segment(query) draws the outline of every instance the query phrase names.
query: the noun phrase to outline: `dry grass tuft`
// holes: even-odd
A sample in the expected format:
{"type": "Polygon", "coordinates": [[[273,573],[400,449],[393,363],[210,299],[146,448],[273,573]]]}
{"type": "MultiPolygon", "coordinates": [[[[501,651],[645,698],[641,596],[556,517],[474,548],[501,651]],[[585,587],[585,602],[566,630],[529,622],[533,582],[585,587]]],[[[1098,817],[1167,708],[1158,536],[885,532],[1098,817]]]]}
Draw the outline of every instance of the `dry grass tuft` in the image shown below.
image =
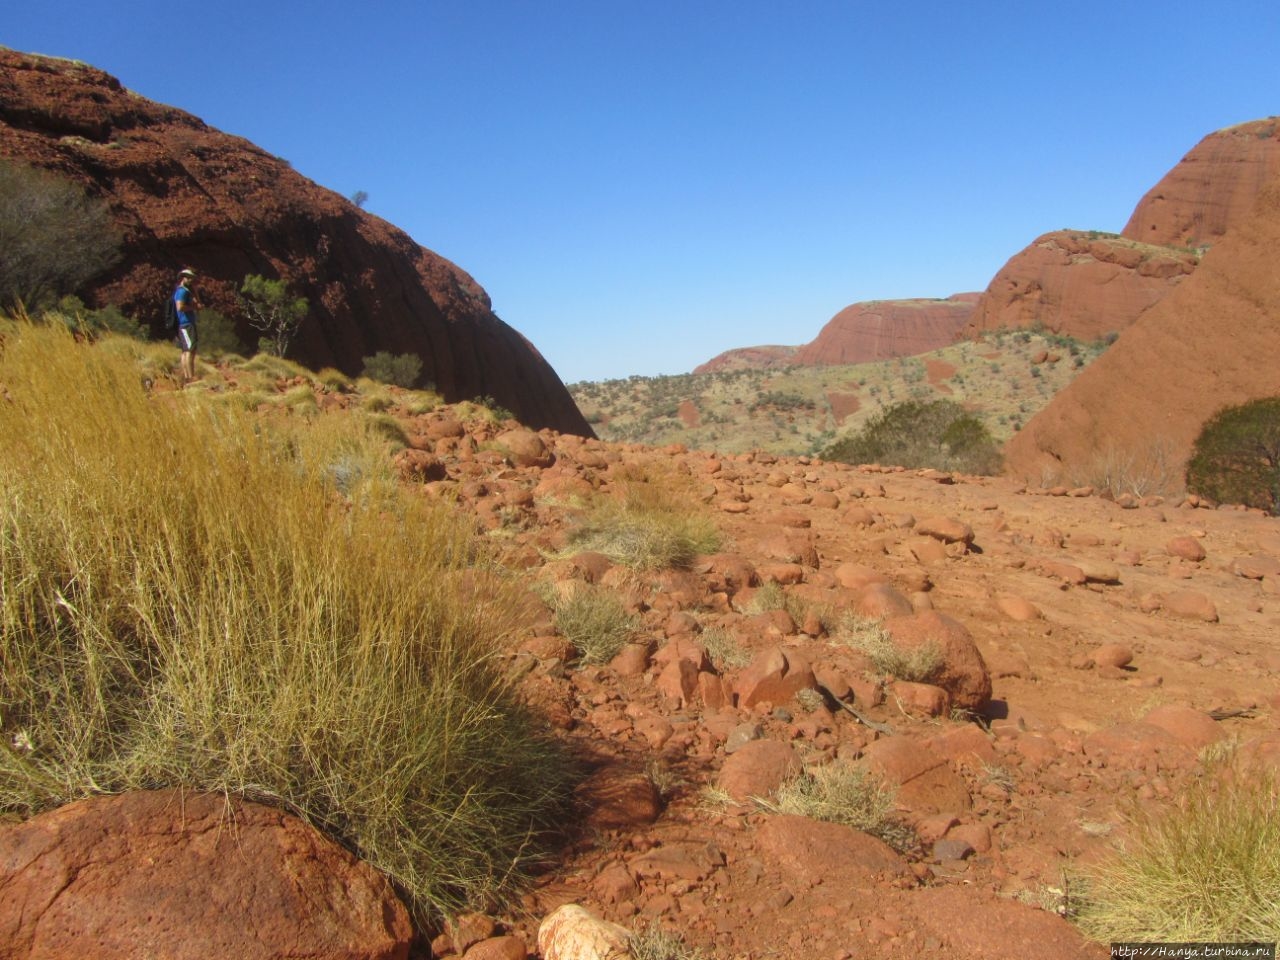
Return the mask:
{"type": "Polygon", "coordinates": [[[863,652],[879,672],[902,680],[927,683],[936,677],[945,662],[942,653],[936,644],[925,643],[915,647],[905,648],[896,644],[880,622],[872,619],[849,615],[841,621],[831,641],[853,647],[863,652]]]}
{"type": "Polygon", "coordinates": [[[1187,790],[1174,809],[1162,813],[1143,808],[1131,814],[1127,840],[1111,859],[1097,867],[1085,879],[1085,893],[1077,907],[1077,921],[1088,935],[1100,941],[1197,942],[1275,941],[1280,934],[1280,782],[1273,776],[1233,769],[1202,777],[1187,790]]]}
{"type": "Polygon", "coordinates": [[[302,429],[257,418],[200,390],[147,395],[131,356],[79,344],[56,329],[20,325],[5,331],[0,358],[0,623],[0,811],[26,815],[95,793],[179,784],[275,801],[334,834],[395,880],[421,916],[450,912],[509,890],[523,865],[536,855],[536,836],[555,823],[568,790],[567,762],[525,717],[499,656],[515,625],[505,583],[483,572],[474,538],[453,513],[400,493],[384,450],[354,418],[322,417],[302,429]]]}
{"type": "Polygon", "coordinates": [[[614,496],[602,496],[593,500],[575,538],[575,549],[595,550],[626,566],[636,569],[687,568],[699,554],[715,552],[721,542],[720,532],[707,513],[690,507],[696,500],[692,497],[687,478],[664,474],[623,480],[614,496]]]}

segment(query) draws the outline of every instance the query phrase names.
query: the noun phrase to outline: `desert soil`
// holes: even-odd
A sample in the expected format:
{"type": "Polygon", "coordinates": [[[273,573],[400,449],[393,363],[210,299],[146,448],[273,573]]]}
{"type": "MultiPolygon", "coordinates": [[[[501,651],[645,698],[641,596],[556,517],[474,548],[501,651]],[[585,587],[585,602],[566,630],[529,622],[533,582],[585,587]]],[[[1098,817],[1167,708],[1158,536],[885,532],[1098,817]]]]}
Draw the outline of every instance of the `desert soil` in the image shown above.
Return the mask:
{"type": "MultiPolygon", "coordinates": [[[[524,673],[524,690],[594,771],[579,794],[581,825],[515,911],[491,918],[498,931],[520,937],[533,953],[539,921],[561,904],[575,903],[631,929],[657,924],[717,958],[945,958],[1106,956],[1067,921],[1077,872],[1116,848],[1135,809],[1164,809],[1225,744],[1278,762],[1280,525],[1261,513],[1183,500],[1106,499],[1086,489],[1034,490],[1006,479],[956,476],[753,454],[732,455],[606,443],[542,432],[540,467],[504,453],[514,426],[439,430],[440,411],[405,425],[447,475],[423,487],[472,509],[508,565],[550,585],[588,581],[617,590],[644,624],[639,643],[608,665],[581,667],[551,626],[549,611],[533,614],[512,663],[524,673]],[[930,701],[927,692],[877,676],[808,616],[754,611],[751,599],[772,579],[798,608],[888,613],[932,610],[963,625],[983,656],[993,685],[990,704],[973,717],[930,701]],[[684,478],[691,509],[712,512],[726,537],[721,552],[682,572],[636,573],[572,552],[567,536],[582,497],[605,496],[633,476],[684,478]],[[900,859],[850,840],[855,831],[777,815],[743,795],[742,781],[768,784],[769,773],[732,759],[753,736],[789,746],[803,765],[856,760],[899,784],[898,811],[919,839],[900,859]],[[760,658],[778,653],[809,666],[874,728],[838,705],[778,695],[749,706],[750,669],[708,670],[698,642],[713,629],[760,658]],[[892,589],[865,587],[879,575],[892,589]]],[[[466,946],[444,936],[435,943],[438,954],[466,946]]]]}

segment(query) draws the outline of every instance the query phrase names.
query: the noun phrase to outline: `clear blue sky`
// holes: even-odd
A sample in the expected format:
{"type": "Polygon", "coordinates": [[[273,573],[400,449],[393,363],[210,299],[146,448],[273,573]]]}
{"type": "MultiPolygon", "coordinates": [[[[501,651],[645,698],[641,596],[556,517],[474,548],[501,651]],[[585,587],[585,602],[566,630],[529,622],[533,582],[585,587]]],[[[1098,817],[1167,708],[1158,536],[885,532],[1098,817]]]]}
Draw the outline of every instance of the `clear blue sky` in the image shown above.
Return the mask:
{"type": "Polygon", "coordinates": [[[1119,232],[1139,198],[1203,136],[1225,126],[1280,113],[1280,3],[1270,0],[1075,3],[780,0],[471,0],[155,3],[136,0],[10,2],[0,21],[0,43],[20,50],[76,58],[104,69],[147,98],[176,106],[289,160],[298,172],[344,195],[366,190],[368,208],[470,272],[490,292],[497,314],[532,340],[565,381],[683,372],[733,346],[808,342],[844,305],[867,299],[940,296],[983,289],[1004,262],[1042,232],[1069,227],[1119,232]]]}

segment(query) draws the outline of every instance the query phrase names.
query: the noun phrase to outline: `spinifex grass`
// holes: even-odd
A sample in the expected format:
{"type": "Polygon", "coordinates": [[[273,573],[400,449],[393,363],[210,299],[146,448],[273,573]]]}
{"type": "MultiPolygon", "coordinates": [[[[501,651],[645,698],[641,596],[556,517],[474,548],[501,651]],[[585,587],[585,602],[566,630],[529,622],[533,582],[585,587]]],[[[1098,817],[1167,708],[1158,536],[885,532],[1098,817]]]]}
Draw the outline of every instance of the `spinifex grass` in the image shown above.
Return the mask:
{"type": "Polygon", "coordinates": [[[1100,941],[1203,942],[1274,941],[1280,938],[1280,781],[1258,770],[1231,769],[1219,775],[1207,775],[1191,785],[1171,810],[1156,812],[1143,808],[1132,814],[1128,839],[1114,857],[1098,865],[1085,880],[1085,890],[1076,918],[1086,933],[1100,941]]]}
{"type": "Polygon", "coordinates": [[[637,569],[687,568],[698,554],[714,552],[722,542],[720,531],[699,504],[690,480],[673,472],[657,470],[652,474],[625,478],[611,496],[601,496],[592,501],[588,514],[575,537],[576,549],[595,550],[626,566],[637,569]]]}
{"type": "Polygon", "coordinates": [[[24,325],[0,330],[0,807],[25,815],[93,793],[178,784],[277,801],[331,831],[396,880],[420,912],[451,910],[506,887],[535,849],[533,838],[552,823],[567,786],[566,764],[521,714],[495,657],[511,626],[502,581],[476,564],[475,545],[453,516],[401,495],[387,473],[385,453],[357,423],[348,431],[329,418],[293,435],[281,435],[242,410],[195,393],[147,397],[129,360],[48,329],[24,325]]]}

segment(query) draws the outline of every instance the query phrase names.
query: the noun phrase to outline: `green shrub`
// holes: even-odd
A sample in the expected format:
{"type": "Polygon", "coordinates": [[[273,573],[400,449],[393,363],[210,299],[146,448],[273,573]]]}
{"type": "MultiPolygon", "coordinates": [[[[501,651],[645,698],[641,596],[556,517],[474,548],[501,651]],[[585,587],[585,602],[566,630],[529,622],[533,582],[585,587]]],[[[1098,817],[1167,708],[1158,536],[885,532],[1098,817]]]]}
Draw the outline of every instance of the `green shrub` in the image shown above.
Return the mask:
{"type": "Polygon", "coordinates": [[[837,441],[822,454],[824,459],[856,464],[865,463],[893,464],[909,468],[931,468],[989,475],[998,471],[1000,463],[999,447],[983,423],[953,401],[943,400],[932,401],[906,400],[887,408],[870,420],[855,434],[837,441]]]}
{"type": "Polygon", "coordinates": [[[1242,504],[1263,509],[1272,514],[1280,514],[1280,397],[1272,397],[1221,410],[1205,424],[1195,442],[1186,472],[1187,490],[1218,502],[1242,504]]]}
{"type": "Polygon", "coordinates": [[[1123,848],[1084,877],[1085,891],[1076,918],[1085,932],[1099,941],[1200,942],[1275,941],[1280,933],[1280,786],[1275,777],[1231,771],[1225,776],[1204,776],[1193,784],[1170,811],[1159,813],[1141,807],[1130,817],[1130,832],[1123,848]]]}
{"type": "Polygon", "coordinates": [[[363,358],[364,365],[362,375],[376,381],[411,389],[416,385],[422,371],[422,360],[415,354],[406,354],[394,355],[385,351],[380,351],[372,356],[363,358]]]}
{"type": "Polygon", "coordinates": [[[242,356],[246,351],[246,346],[237,335],[234,322],[219,311],[212,309],[203,309],[199,311],[198,327],[199,351],[211,357],[221,357],[229,354],[242,356]]]}
{"type": "Polygon", "coordinates": [[[25,325],[5,334],[0,370],[7,397],[0,405],[0,683],[0,811],[25,815],[96,793],[168,786],[223,791],[279,803],[327,830],[394,879],[421,917],[478,905],[505,891],[536,852],[538,835],[557,824],[567,792],[567,762],[524,714],[499,656],[517,626],[508,584],[477,565],[479,547],[454,513],[401,492],[383,446],[364,435],[358,417],[331,415],[284,434],[299,420],[264,421],[197,391],[150,397],[126,352],[76,344],[57,327],[25,325]]]}

